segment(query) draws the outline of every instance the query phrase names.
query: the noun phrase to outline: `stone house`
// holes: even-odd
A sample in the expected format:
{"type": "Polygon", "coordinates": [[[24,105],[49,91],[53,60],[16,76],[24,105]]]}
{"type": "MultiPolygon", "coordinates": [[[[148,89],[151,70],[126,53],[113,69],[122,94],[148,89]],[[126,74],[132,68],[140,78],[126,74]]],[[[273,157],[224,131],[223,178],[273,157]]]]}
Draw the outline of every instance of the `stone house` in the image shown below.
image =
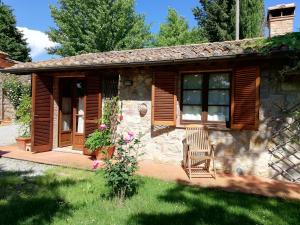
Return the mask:
{"type": "Polygon", "coordinates": [[[291,80],[274,87],[270,78],[280,69],[283,63],[288,60],[286,48],[281,46],[274,52],[264,55],[254,51],[246,51],[246,46],[253,46],[258,39],[241,40],[158,48],[153,48],[86,54],[39,62],[18,64],[2,71],[19,74],[32,74],[33,119],[32,130],[32,151],[41,152],[71,146],[74,151],[84,152],[84,139],[97,128],[97,120],[101,117],[103,102],[108,97],[115,95],[120,97],[124,119],[120,125],[120,129],[127,128],[142,135],[144,158],[167,163],[180,164],[183,158],[184,127],[188,124],[206,124],[210,130],[210,138],[216,149],[217,169],[229,172],[251,174],[273,178],[275,172],[269,166],[268,144],[271,137],[271,119],[279,113],[276,104],[286,108],[291,104],[300,103],[299,76],[294,75],[291,80]]]}
{"type": "MultiPolygon", "coordinates": [[[[8,74],[0,73],[0,120],[7,120],[9,121],[15,118],[15,110],[13,106],[7,97],[4,93],[2,87],[1,83],[2,85],[3,80],[7,75],[8,74]]],[[[0,69],[2,69],[10,67],[18,63],[17,61],[10,59],[8,54],[0,51],[0,69]]],[[[31,77],[32,76],[29,75],[25,76],[21,76],[17,78],[22,82],[26,83],[30,83],[31,77]]]]}

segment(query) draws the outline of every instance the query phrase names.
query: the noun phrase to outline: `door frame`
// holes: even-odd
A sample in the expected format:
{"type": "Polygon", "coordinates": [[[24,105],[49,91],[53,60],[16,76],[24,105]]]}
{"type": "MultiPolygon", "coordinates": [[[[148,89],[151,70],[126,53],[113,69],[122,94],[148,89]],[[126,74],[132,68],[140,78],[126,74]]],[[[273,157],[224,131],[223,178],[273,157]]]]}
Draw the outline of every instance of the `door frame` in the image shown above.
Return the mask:
{"type": "Polygon", "coordinates": [[[86,111],[85,113],[86,94],[87,88],[86,83],[86,79],[81,77],[76,77],[78,78],[73,79],[72,84],[72,105],[73,109],[72,114],[73,127],[72,138],[72,148],[76,150],[83,150],[84,146],[84,135],[85,121],[85,117],[86,111]],[[76,93],[76,82],[80,80],[84,81],[83,82],[84,87],[83,102],[83,108],[84,112],[83,119],[84,120],[83,125],[83,132],[81,133],[76,132],[76,125],[77,119],[76,121],[77,113],[77,99],[78,97],[76,93]]]}
{"type": "MultiPolygon", "coordinates": [[[[84,132],[82,133],[77,133],[76,130],[76,119],[77,105],[76,99],[77,101],[76,90],[76,83],[78,80],[82,80],[84,85],[84,93],[83,97],[84,105],[84,110],[85,110],[86,92],[86,80],[84,76],[79,76],[73,77],[66,76],[62,77],[59,77],[59,91],[58,118],[58,147],[60,148],[68,146],[72,146],[72,149],[82,151],[84,147],[84,132]],[[70,80],[71,90],[71,108],[72,106],[71,113],[71,141],[70,145],[61,145],[61,141],[62,125],[62,101],[61,80],[64,79],[68,79],[70,80]]],[[[83,115],[84,123],[84,127],[85,125],[85,112],[84,113],[84,117],[83,115]]]]}
{"type": "Polygon", "coordinates": [[[71,125],[70,134],[70,145],[62,145],[61,140],[62,136],[62,132],[63,133],[67,131],[62,131],[62,94],[62,85],[61,81],[64,79],[67,79],[71,81],[71,83],[73,82],[72,78],[65,78],[67,77],[59,79],[58,86],[59,84],[59,96],[58,113],[59,113],[58,118],[58,147],[60,148],[70,146],[72,146],[73,138],[73,101],[73,94],[72,85],[71,88],[71,97],[70,95],[71,101],[71,116],[70,127],[71,125]]]}

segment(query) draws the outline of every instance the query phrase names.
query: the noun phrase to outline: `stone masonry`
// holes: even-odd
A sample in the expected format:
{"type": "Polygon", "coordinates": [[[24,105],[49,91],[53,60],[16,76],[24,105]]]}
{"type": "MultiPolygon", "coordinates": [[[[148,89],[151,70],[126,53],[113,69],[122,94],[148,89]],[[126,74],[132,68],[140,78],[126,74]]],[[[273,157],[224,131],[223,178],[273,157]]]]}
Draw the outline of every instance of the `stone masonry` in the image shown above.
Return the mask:
{"type": "MultiPolygon", "coordinates": [[[[260,119],[259,131],[210,130],[210,138],[215,147],[217,162],[217,169],[227,172],[239,174],[252,174],[265,177],[272,177],[274,172],[268,166],[270,156],[268,152],[267,147],[270,136],[269,120],[276,110],[274,108],[274,104],[281,104],[285,105],[291,103],[300,102],[300,93],[295,91],[283,90],[283,88],[274,88],[270,81],[268,72],[262,71],[261,96],[260,119]]],[[[119,125],[119,130],[124,132],[129,130],[136,133],[140,132],[142,135],[143,151],[144,153],[143,158],[165,163],[180,164],[183,158],[183,150],[184,128],[179,125],[175,128],[155,126],[151,126],[151,94],[152,74],[144,70],[134,70],[129,73],[120,75],[120,86],[119,90],[122,107],[122,111],[124,118],[123,122],[119,125]],[[141,116],[138,109],[139,105],[143,103],[147,105],[147,114],[141,116]],[[124,86],[124,80],[130,79],[134,82],[132,86],[124,86]]]]}
{"type": "MultiPolygon", "coordinates": [[[[14,120],[15,118],[15,110],[13,106],[7,97],[3,92],[2,85],[3,79],[4,79],[6,75],[0,73],[0,118],[1,120],[10,119],[14,120]]],[[[18,76],[18,79],[22,81],[20,82],[27,83],[31,84],[31,76],[29,75],[21,75],[23,76],[18,76]]]]}

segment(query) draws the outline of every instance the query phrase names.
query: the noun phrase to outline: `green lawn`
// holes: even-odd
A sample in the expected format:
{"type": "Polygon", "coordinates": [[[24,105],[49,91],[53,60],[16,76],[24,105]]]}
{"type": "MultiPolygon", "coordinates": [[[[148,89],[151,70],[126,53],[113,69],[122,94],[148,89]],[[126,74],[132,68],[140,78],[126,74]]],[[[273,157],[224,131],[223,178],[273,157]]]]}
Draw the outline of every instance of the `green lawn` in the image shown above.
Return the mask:
{"type": "Polygon", "coordinates": [[[172,224],[196,225],[201,224],[226,224],[230,225],[239,224],[243,225],[252,224],[289,225],[300,225],[300,202],[275,199],[237,193],[229,193],[216,190],[202,189],[180,185],[170,182],[165,182],[149,178],[139,178],[141,183],[139,193],[121,205],[116,201],[107,199],[108,191],[104,184],[103,174],[69,169],[58,168],[49,171],[45,176],[33,179],[23,178],[22,173],[1,172],[0,181],[0,224],[14,225],[19,224],[68,224],[72,225],[81,224],[114,224],[118,225],[137,224],[141,225],[172,224]]]}

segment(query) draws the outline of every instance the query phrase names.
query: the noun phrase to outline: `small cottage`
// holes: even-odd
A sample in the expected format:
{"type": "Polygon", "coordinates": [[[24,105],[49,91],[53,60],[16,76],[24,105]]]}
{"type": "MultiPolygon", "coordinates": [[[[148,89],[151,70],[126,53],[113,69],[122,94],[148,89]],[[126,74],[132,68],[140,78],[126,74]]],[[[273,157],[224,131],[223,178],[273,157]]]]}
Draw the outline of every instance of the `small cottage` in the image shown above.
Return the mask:
{"type": "MultiPolygon", "coordinates": [[[[103,100],[118,95],[121,101],[123,120],[121,126],[143,134],[142,138],[144,158],[167,163],[180,164],[183,158],[184,127],[189,124],[204,124],[209,127],[210,139],[215,147],[217,162],[217,169],[234,173],[253,174],[268,177],[275,177],[279,175],[270,165],[269,141],[272,137],[272,122],[280,112],[280,107],[290,108],[300,102],[300,79],[296,71],[289,80],[278,85],[273,84],[271,77],[278,72],[289,59],[287,55],[290,51],[284,45],[267,54],[262,54],[257,51],[249,51],[249,46],[254,46],[260,39],[241,40],[158,48],[152,48],[85,54],[39,62],[18,64],[3,71],[18,74],[32,74],[32,100],[33,110],[32,137],[32,152],[42,152],[69,146],[76,151],[83,152],[85,138],[97,128],[97,120],[101,117],[103,100]]],[[[276,35],[290,32],[290,27],[279,31],[273,23],[293,17],[294,10],[290,10],[286,13],[273,13],[273,10],[286,10],[282,8],[269,10],[270,33],[274,31],[276,35]]]]}

